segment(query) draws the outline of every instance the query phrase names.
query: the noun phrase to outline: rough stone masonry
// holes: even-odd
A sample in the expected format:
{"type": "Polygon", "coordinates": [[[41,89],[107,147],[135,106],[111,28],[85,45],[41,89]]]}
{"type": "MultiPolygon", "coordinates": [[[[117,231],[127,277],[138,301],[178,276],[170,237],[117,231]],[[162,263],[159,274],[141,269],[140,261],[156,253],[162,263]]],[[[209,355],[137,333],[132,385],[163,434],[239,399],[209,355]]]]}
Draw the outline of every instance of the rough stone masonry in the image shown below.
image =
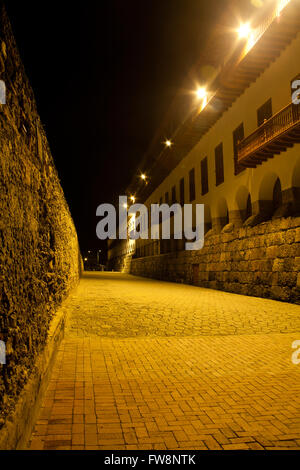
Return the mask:
{"type": "Polygon", "coordinates": [[[0,105],[0,276],[0,340],[4,341],[6,346],[6,365],[0,365],[0,431],[10,413],[14,408],[18,397],[35,365],[35,360],[45,344],[50,321],[62,301],[79,279],[81,262],[76,231],[62,190],[44,130],[38,114],[35,100],[17,49],[11,27],[2,2],[0,2],[0,79],[4,81],[7,90],[6,105],[0,105]]]}
{"type": "Polygon", "coordinates": [[[216,234],[212,231],[207,235],[203,249],[198,252],[188,252],[184,251],[158,256],[137,259],[133,259],[130,265],[130,273],[137,275],[142,275],[155,278],[187,283],[210,288],[246,295],[269,298],[296,303],[300,303],[300,278],[299,274],[300,258],[300,217],[289,217],[275,219],[258,225],[254,227],[244,227],[233,230],[229,233],[216,234]]]}
{"type": "Polygon", "coordinates": [[[252,227],[231,228],[230,232],[215,233],[212,229],[206,235],[203,249],[199,251],[170,251],[169,253],[136,258],[132,252],[127,254],[125,248],[123,256],[117,256],[109,260],[110,267],[115,270],[136,275],[162,280],[193,284],[198,286],[222,290],[239,294],[270,298],[287,302],[300,303],[300,217],[289,217],[270,220],[252,227]]]}

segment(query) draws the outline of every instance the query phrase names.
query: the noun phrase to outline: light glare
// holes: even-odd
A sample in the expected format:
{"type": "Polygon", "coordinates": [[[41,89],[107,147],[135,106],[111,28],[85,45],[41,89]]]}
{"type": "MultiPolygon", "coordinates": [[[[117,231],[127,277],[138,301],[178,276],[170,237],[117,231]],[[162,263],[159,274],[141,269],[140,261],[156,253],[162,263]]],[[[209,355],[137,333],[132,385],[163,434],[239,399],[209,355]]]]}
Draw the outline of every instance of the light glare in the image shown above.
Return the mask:
{"type": "Polygon", "coordinates": [[[197,89],[196,94],[198,99],[202,99],[206,98],[207,94],[206,89],[203,87],[201,87],[197,89]]]}
{"type": "Polygon", "coordinates": [[[249,23],[243,23],[245,24],[241,24],[238,30],[239,38],[248,38],[250,36],[251,32],[251,28],[249,23]]]}

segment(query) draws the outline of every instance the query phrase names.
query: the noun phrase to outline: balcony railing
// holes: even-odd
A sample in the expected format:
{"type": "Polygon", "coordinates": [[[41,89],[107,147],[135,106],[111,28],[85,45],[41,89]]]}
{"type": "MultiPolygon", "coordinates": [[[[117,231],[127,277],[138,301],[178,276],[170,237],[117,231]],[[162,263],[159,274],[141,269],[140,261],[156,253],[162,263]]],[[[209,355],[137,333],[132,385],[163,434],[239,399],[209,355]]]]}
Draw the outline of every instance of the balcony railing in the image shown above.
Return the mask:
{"type": "Polygon", "coordinates": [[[262,124],[258,129],[240,142],[237,147],[238,153],[238,163],[244,166],[254,166],[266,160],[275,154],[278,154],[287,149],[287,147],[292,147],[296,142],[300,142],[300,105],[295,105],[291,103],[262,124]]]}

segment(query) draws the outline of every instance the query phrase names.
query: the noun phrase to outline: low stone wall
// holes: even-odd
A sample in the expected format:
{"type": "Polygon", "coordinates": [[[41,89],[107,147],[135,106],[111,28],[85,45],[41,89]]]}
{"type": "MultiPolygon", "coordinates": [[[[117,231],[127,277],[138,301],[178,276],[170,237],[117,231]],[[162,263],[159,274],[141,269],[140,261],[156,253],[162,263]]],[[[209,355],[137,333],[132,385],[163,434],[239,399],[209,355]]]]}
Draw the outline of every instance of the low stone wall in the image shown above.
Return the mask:
{"type": "Polygon", "coordinates": [[[123,263],[131,274],[169,281],[180,282],[242,294],[263,297],[267,297],[279,300],[299,303],[300,297],[300,218],[277,219],[251,227],[236,229],[229,233],[214,234],[211,232],[206,236],[203,250],[190,252],[186,251],[135,259],[127,256],[123,263]]]}
{"type": "Polygon", "coordinates": [[[6,421],[0,432],[0,450],[22,450],[27,449],[30,438],[39,413],[43,398],[50,380],[52,369],[60,343],[63,338],[68,308],[64,304],[56,313],[50,324],[47,340],[43,350],[36,359],[29,379],[19,396],[13,411],[6,421]]]}
{"type": "Polygon", "coordinates": [[[0,273],[0,340],[4,342],[6,347],[6,365],[0,365],[0,431],[12,417],[19,397],[35,368],[37,359],[43,352],[48,340],[49,328],[51,321],[62,302],[78,281],[81,268],[81,260],[76,231],[60,183],[45,133],[38,114],[33,92],[27,79],[3,5],[0,0],[0,78],[6,85],[7,93],[6,104],[0,105],[0,273]]]}

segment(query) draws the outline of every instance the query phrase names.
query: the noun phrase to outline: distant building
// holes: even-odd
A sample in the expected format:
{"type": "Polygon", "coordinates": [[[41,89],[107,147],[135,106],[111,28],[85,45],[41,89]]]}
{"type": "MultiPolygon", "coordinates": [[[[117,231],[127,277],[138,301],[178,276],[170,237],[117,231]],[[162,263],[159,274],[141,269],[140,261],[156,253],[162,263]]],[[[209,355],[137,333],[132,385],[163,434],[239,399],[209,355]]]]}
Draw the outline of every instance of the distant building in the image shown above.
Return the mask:
{"type": "MultiPolygon", "coordinates": [[[[298,0],[273,1],[266,11],[263,22],[251,28],[245,25],[235,49],[226,60],[207,87],[199,90],[199,107],[177,130],[160,155],[153,156],[142,169],[149,181],[136,194],[137,200],[149,206],[154,203],[171,202],[205,204],[205,247],[197,252],[185,252],[183,240],[167,240],[109,241],[108,261],[111,267],[140,275],[226,290],[234,292],[292,301],[299,301],[300,231],[300,108],[297,101],[300,75],[300,5],[298,0]]],[[[128,195],[134,191],[134,185],[130,185],[128,195]]]]}
{"type": "Polygon", "coordinates": [[[92,250],[84,251],[83,254],[84,269],[87,271],[101,271],[105,270],[105,266],[102,262],[101,255],[102,251],[101,250],[97,250],[91,249],[92,250]]]}

